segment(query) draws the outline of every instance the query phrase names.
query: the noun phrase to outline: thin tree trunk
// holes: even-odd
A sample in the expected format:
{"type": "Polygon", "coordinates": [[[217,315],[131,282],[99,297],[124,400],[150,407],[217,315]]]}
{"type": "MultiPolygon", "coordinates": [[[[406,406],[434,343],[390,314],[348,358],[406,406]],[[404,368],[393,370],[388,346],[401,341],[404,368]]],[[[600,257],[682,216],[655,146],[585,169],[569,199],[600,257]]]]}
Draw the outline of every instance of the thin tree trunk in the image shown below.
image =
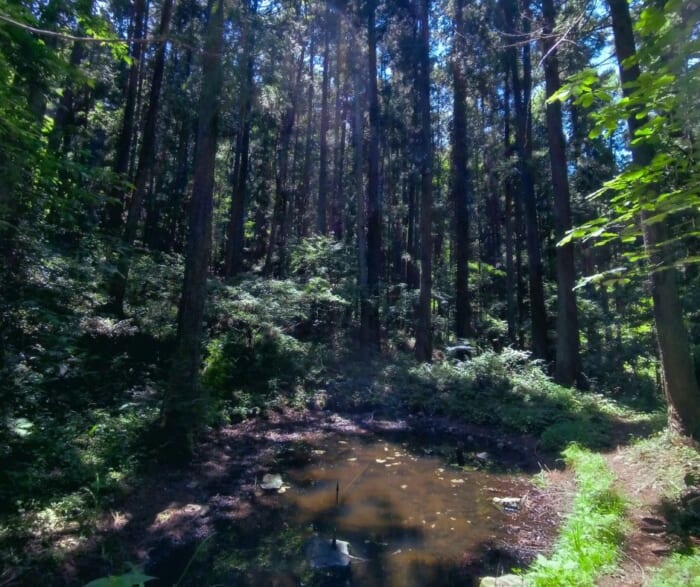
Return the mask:
{"type": "Polygon", "coordinates": [[[329,72],[331,25],[331,14],[330,3],[328,3],[324,20],[324,44],[322,78],[321,112],[320,135],[319,141],[320,145],[319,178],[318,195],[316,211],[316,234],[327,235],[328,163],[328,142],[329,120],[329,85],[330,77],[329,72]]]}
{"type": "MultiPolygon", "coordinates": [[[[531,76],[530,49],[528,42],[523,47],[523,77],[521,81],[518,69],[516,49],[512,46],[508,50],[508,58],[510,63],[516,119],[516,146],[519,158],[520,182],[526,232],[526,241],[528,256],[530,307],[532,348],[534,356],[541,359],[546,359],[548,355],[546,314],[544,301],[542,257],[537,217],[536,201],[532,165],[532,147],[530,106],[531,76]]],[[[506,22],[510,33],[515,34],[514,19],[514,7],[510,1],[503,2],[506,12],[506,22]]]]}
{"type": "Polygon", "coordinates": [[[452,157],[452,199],[454,215],[456,276],[455,287],[455,333],[458,339],[472,336],[471,319],[471,302],[469,298],[468,280],[469,272],[469,223],[468,206],[471,196],[468,163],[466,89],[464,27],[464,0],[455,0],[454,11],[454,54],[452,67],[453,81],[453,134],[452,157]]]}
{"type": "Polygon", "coordinates": [[[241,68],[242,78],[241,104],[239,112],[240,130],[236,143],[236,149],[232,191],[224,262],[224,275],[228,277],[235,275],[243,270],[244,225],[246,206],[246,195],[251,127],[251,115],[255,60],[254,56],[255,40],[252,20],[255,16],[257,9],[257,1],[253,1],[249,6],[244,25],[245,45],[245,55],[242,60],[243,66],[241,68]]]}
{"type": "Polygon", "coordinates": [[[381,273],[381,207],[379,181],[380,142],[378,85],[377,78],[377,44],[375,19],[376,0],[369,0],[367,8],[368,72],[369,130],[368,174],[367,191],[367,297],[362,300],[361,309],[361,336],[363,343],[379,349],[381,344],[378,303],[381,273]]]}
{"type": "MultiPolygon", "coordinates": [[[[695,374],[687,330],[685,326],[677,281],[677,272],[673,265],[673,256],[666,243],[668,239],[667,226],[663,221],[652,223],[646,221],[654,212],[643,211],[641,217],[645,249],[648,255],[651,269],[650,279],[658,346],[663,374],[663,386],[668,403],[670,420],[684,433],[700,441],[700,392],[695,374]]],[[[636,54],[635,40],[627,0],[608,0],[612,19],[616,52],[624,95],[628,97],[641,73],[639,66],[631,60],[636,54]]],[[[642,168],[651,164],[655,154],[653,148],[648,142],[630,146],[634,164],[642,168]]],[[[631,115],[627,120],[630,136],[634,138],[636,131],[648,122],[646,115],[631,115]]]]}
{"type": "Polygon", "coordinates": [[[420,288],[416,331],[415,354],[419,361],[430,362],[432,358],[432,331],[431,308],[432,282],[432,149],[430,94],[430,47],[429,24],[430,0],[421,0],[419,20],[419,68],[416,83],[419,103],[422,156],[420,165],[421,183],[420,212],[421,263],[420,274],[420,288]]]}
{"type": "Polygon", "coordinates": [[[312,36],[309,54],[309,82],[307,102],[305,147],[304,162],[301,191],[298,195],[295,208],[296,215],[297,237],[308,236],[306,217],[311,183],[312,155],[313,129],[314,77],[315,44],[312,36]]]}
{"type": "MultiPolygon", "coordinates": [[[[134,133],[134,124],[137,94],[139,85],[139,77],[143,45],[140,41],[132,44],[130,53],[131,63],[129,70],[125,104],[120,131],[117,141],[115,160],[113,170],[118,181],[126,182],[134,133]]],[[[125,188],[123,184],[117,186],[112,190],[110,200],[106,205],[104,225],[110,230],[116,232],[121,227],[124,202],[125,188]]],[[[144,37],[146,0],[135,0],[134,3],[131,32],[134,39],[138,40],[144,37]]]]}
{"type": "MultiPolygon", "coordinates": [[[[562,385],[571,386],[579,379],[580,371],[578,313],[575,290],[574,244],[570,243],[556,248],[557,304],[557,338],[556,345],[555,380],[562,385]]],[[[559,101],[547,102],[546,113],[550,160],[554,197],[554,209],[555,235],[557,240],[562,239],[571,227],[570,193],[568,180],[566,150],[562,124],[561,106],[559,101]]],[[[560,89],[558,58],[554,35],[554,29],[556,14],[553,0],[542,0],[544,23],[543,49],[546,56],[544,62],[546,93],[548,98],[560,89]]]]}
{"type": "Polygon", "coordinates": [[[224,0],[213,0],[210,11],[203,57],[203,71],[192,195],[190,206],[190,218],[185,270],[179,316],[177,342],[162,414],[162,422],[167,438],[172,443],[175,456],[189,455],[193,446],[194,435],[204,423],[208,398],[199,384],[199,375],[207,276],[211,251],[214,175],[217,146],[219,103],[222,85],[221,55],[223,44],[224,0]]]}
{"type": "MultiPolygon", "coordinates": [[[[118,314],[123,314],[123,306],[131,260],[131,253],[130,249],[135,241],[141,219],[144,203],[154,164],[156,149],[156,137],[158,116],[160,107],[161,89],[164,71],[166,45],[161,43],[156,52],[148,106],[143,131],[134,188],[125,226],[117,263],[117,270],[113,277],[110,294],[111,292],[113,310],[118,314]]],[[[174,0],[165,0],[162,10],[158,36],[165,37],[169,30],[174,0]]]]}
{"type": "MultiPolygon", "coordinates": [[[[507,174],[504,179],[504,186],[505,208],[504,212],[505,232],[506,280],[507,317],[508,333],[508,339],[511,345],[516,345],[516,282],[517,278],[514,260],[514,220],[513,191],[512,178],[507,174]]],[[[510,103],[510,88],[507,67],[505,73],[504,98],[504,138],[503,153],[506,160],[510,158],[511,152],[511,129],[510,118],[511,114],[510,103]]]]}
{"type": "MultiPolygon", "coordinates": [[[[364,116],[364,110],[362,98],[363,92],[363,86],[360,62],[355,62],[354,68],[353,128],[352,132],[353,150],[353,165],[354,187],[357,208],[356,221],[358,265],[358,286],[360,297],[360,303],[364,304],[368,296],[367,249],[366,214],[365,192],[363,182],[364,140],[363,126],[364,116]]],[[[361,308],[362,313],[365,308],[361,308]]]]}

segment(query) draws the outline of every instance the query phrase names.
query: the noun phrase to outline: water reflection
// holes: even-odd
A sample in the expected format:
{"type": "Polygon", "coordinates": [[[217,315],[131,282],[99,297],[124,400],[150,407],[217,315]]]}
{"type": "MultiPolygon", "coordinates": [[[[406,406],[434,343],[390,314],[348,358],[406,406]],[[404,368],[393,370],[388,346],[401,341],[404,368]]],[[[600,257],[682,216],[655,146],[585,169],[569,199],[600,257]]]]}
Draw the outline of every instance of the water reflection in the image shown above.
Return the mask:
{"type": "Polygon", "coordinates": [[[466,553],[505,536],[508,515],[498,511],[492,506],[492,497],[513,492],[513,478],[450,466],[440,459],[412,451],[407,444],[338,437],[330,437],[324,445],[312,450],[312,460],[307,466],[283,472],[292,487],[282,497],[291,507],[295,524],[328,541],[335,536],[350,543],[350,553],[362,560],[352,560],[352,584],[372,587],[376,585],[413,587],[451,584],[445,569],[456,569],[466,553]],[[339,490],[336,504],[336,486],[339,490]]]}

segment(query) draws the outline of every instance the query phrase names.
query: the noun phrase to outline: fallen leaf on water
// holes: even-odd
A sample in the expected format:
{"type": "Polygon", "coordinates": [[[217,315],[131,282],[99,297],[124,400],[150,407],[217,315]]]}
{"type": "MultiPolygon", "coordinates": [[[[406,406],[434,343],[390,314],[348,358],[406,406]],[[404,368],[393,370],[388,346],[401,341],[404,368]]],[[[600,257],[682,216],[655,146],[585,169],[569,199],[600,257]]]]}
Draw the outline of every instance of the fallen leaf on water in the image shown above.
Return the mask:
{"type": "Polygon", "coordinates": [[[387,461],[385,459],[381,459],[377,458],[378,459],[375,459],[377,463],[382,464],[383,464],[387,461]]]}
{"type": "Polygon", "coordinates": [[[408,486],[405,484],[404,484],[399,487],[403,490],[407,489],[408,486]]]}

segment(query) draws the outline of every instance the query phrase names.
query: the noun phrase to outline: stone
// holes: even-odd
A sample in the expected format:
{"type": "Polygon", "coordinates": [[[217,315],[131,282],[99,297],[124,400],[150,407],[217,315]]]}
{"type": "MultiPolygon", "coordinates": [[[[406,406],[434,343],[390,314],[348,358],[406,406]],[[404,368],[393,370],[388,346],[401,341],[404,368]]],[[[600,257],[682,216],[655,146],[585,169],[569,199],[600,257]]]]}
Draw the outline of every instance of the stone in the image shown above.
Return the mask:
{"type": "Polygon", "coordinates": [[[483,577],[479,583],[479,587],[525,587],[530,584],[520,575],[508,574],[498,577],[483,577]]]}
{"type": "Polygon", "coordinates": [[[507,512],[515,512],[520,510],[522,503],[522,499],[515,497],[492,497],[492,502],[497,508],[507,512]]]}

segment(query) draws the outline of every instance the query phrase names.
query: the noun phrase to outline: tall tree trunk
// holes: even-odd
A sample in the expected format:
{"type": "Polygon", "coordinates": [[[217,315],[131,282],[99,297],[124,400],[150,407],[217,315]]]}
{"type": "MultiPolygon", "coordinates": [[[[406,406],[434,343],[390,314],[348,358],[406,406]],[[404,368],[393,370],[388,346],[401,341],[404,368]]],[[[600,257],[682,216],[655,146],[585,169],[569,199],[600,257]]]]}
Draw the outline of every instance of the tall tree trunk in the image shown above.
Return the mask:
{"type": "MultiPolygon", "coordinates": [[[[155,159],[157,123],[160,106],[161,90],[164,71],[166,43],[161,43],[156,52],[148,105],[144,125],[134,187],[118,255],[117,268],[112,280],[110,293],[112,298],[111,303],[114,311],[118,314],[123,314],[123,306],[131,260],[131,248],[136,239],[143,210],[144,202],[151,176],[155,159]]],[[[162,8],[160,24],[158,34],[159,38],[165,37],[169,30],[174,0],[165,0],[162,8]]]]}
{"type": "Polygon", "coordinates": [[[420,116],[421,154],[420,170],[421,178],[420,213],[420,255],[421,259],[420,278],[420,288],[416,332],[415,353],[417,360],[429,362],[432,358],[432,331],[431,308],[432,282],[432,162],[433,155],[432,150],[430,92],[430,47],[429,24],[430,0],[420,0],[419,31],[418,76],[416,82],[420,116]]]}
{"type": "MultiPolygon", "coordinates": [[[[364,139],[363,127],[364,117],[364,107],[362,98],[364,91],[361,64],[358,59],[353,64],[354,72],[353,125],[352,130],[354,191],[356,195],[356,204],[357,208],[356,221],[358,265],[358,286],[361,304],[365,304],[368,297],[367,250],[366,215],[366,194],[363,183],[364,139]]],[[[366,310],[361,306],[361,314],[366,310]]]]}
{"type": "Polygon", "coordinates": [[[379,317],[379,299],[381,272],[381,208],[379,178],[380,144],[378,84],[377,79],[377,65],[376,10],[377,0],[368,0],[367,13],[368,67],[369,133],[367,196],[367,295],[361,302],[361,336],[363,343],[379,349],[381,343],[379,317]]]}
{"type": "Polygon", "coordinates": [[[320,135],[319,139],[320,151],[318,196],[316,210],[316,234],[327,235],[328,164],[328,146],[329,114],[328,101],[329,103],[330,62],[331,10],[331,4],[327,2],[324,23],[324,44],[322,78],[321,112],[320,135]]]}
{"type": "Polygon", "coordinates": [[[456,271],[455,294],[456,298],[455,331],[457,338],[464,338],[473,334],[471,327],[471,304],[468,287],[469,265],[469,226],[468,205],[471,198],[468,165],[466,93],[466,78],[465,69],[466,55],[464,38],[464,0],[454,0],[454,50],[452,67],[453,87],[453,134],[452,157],[452,199],[454,210],[455,250],[456,271]]]}
{"type": "Polygon", "coordinates": [[[264,269],[264,273],[271,274],[276,271],[277,275],[283,276],[286,271],[286,244],[288,200],[287,183],[289,152],[295,116],[294,102],[290,102],[282,117],[279,138],[277,146],[276,187],[271,226],[269,247],[268,247],[264,269]]]}
{"type": "MultiPolygon", "coordinates": [[[[572,386],[580,376],[578,311],[575,291],[575,271],[573,242],[563,246],[556,246],[557,303],[557,338],[556,345],[555,380],[562,385],[572,386]]],[[[557,240],[562,239],[571,227],[570,193],[568,180],[566,150],[562,124],[561,106],[559,101],[547,102],[546,114],[550,161],[554,196],[554,209],[555,235],[557,240]]],[[[544,20],[543,41],[545,81],[547,98],[552,96],[560,87],[558,59],[554,33],[556,14],[553,0],[541,0],[544,20]]]]}
{"type": "Polygon", "coordinates": [[[162,413],[162,423],[167,437],[173,445],[175,455],[189,454],[192,448],[194,435],[204,422],[207,406],[207,397],[199,383],[199,375],[207,274],[210,261],[213,202],[214,174],[216,160],[219,105],[222,83],[221,55],[223,43],[224,0],[213,0],[210,9],[203,58],[203,71],[190,214],[189,231],[185,264],[185,272],[179,314],[177,341],[162,413]]]}
{"type": "Polygon", "coordinates": [[[346,121],[347,111],[345,105],[349,95],[348,78],[345,72],[348,51],[346,47],[344,23],[342,19],[338,19],[336,38],[337,42],[336,75],[335,123],[334,127],[335,143],[334,182],[334,191],[331,197],[330,214],[330,228],[336,240],[343,240],[346,225],[346,210],[344,194],[344,174],[346,139],[346,121]]]}
{"type": "Polygon", "coordinates": [[[244,39],[245,54],[242,60],[241,75],[242,73],[241,103],[239,113],[239,132],[236,143],[236,163],[232,180],[232,188],[224,263],[224,276],[233,276],[243,270],[244,227],[250,139],[251,129],[251,116],[255,61],[254,52],[255,45],[253,25],[252,20],[255,16],[257,9],[257,0],[254,0],[247,9],[244,25],[244,39]]]}
{"type": "Polygon", "coordinates": [[[306,219],[311,183],[313,132],[314,74],[315,50],[314,39],[312,35],[309,53],[309,81],[307,101],[304,165],[300,192],[297,193],[297,201],[295,207],[295,211],[297,231],[297,237],[308,236],[306,219]]]}
{"type": "MultiPolygon", "coordinates": [[[[55,111],[53,127],[49,136],[48,143],[49,149],[55,152],[67,153],[70,149],[71,137],[74,131],[76,112],[76,98],[75,94],[76,84],[74,81],[69,79],[64,87],[62,95],[55,111]]],[[[72,49],[69,62],[71,71],[77,71],[86,54],[84,44],[75,41],[72,49]]],[[[78,26],[77,34],[82,34],[82,27],[78,26]]]]}
{"type": "MultiPolygon", "coordinates": [[[[518,152],[522,203],[523,203],[528,259],[531,328],[532,348],[534,356],[545,360],[548,355],[546,314],[544,300],[542,255],[538,225],[534,180],[532,168],[532,146],[530,104],[531,78],[530,45],[527,41],[523,46],[523,76],[522,81],[518,70],[516,47],[508,47],[508,59],[510,63],[516,121],[516,147],[518,152]]],[[[511,0],[506,0],[503,4],[505,9],[508,32],[515,35],[514,16],[516,8],[511,0]]]]}
{"type": "MultiPolygon", "coordinates": [[[[505,234],[506,291],[508,339],[511,345],[516,345],[516,269],[514,259],[514,226],[513,185],[512,178],[506,173],[503,186],[505,202],[504,210],[505,234]]],[[[504,159],[508,160],[511,155],[510,87],[508,77],[508,68],[505,72],[504,99],[504,140],[503,147],[504,159]]]]}
{"type": "MultiPolygon", "coordinates": [[[[131,34],[136,41],[132,44],[130,52],[131,64],[129,68],[125,105],[119,135],[117,141],[114,165],[113,169],[118,182],[126,182],[134,131],[134,124],[137,94],[139,83],[139,73],[141,69],[141,57],[143,44],[137,40],[144,38],[146,4],[146,0],[134,0],[131,34]]],[[[106,206],[104,224],[109,230],[114,232],[118,231],[122,224],[122,216],[124,205],[125,185],[119,184],[112,190],[110,199],[106,206]]]]}
{"type": "MultiPolygon", "coordinates": [[[[663,386],[668,403],[670,420],[684,433],[700,441],[700,392],[694,370],[688,335],[683,319],[682,308],[672,254],[668,247],[668,229],[664,222],[646,222],[653,212],[643,211],[641,220],[645,247],[652,270],[650,276],[657,339],[663,374],[663,386]]],[[[628,97],[641,74],[639,66],[632,59],[636,54],[635,40],[627,0],[608,0],[612,19],[616,53],[624,95],[628,97]]],[[[644,167],[650,165],[655,155],[654,149],[648,142],[630,145],[635,166],[644,167]]],[[[630,137],[634,138],[636,131],[649,122],[645,114],[631,115],[627,120],[630,137]]]]}

